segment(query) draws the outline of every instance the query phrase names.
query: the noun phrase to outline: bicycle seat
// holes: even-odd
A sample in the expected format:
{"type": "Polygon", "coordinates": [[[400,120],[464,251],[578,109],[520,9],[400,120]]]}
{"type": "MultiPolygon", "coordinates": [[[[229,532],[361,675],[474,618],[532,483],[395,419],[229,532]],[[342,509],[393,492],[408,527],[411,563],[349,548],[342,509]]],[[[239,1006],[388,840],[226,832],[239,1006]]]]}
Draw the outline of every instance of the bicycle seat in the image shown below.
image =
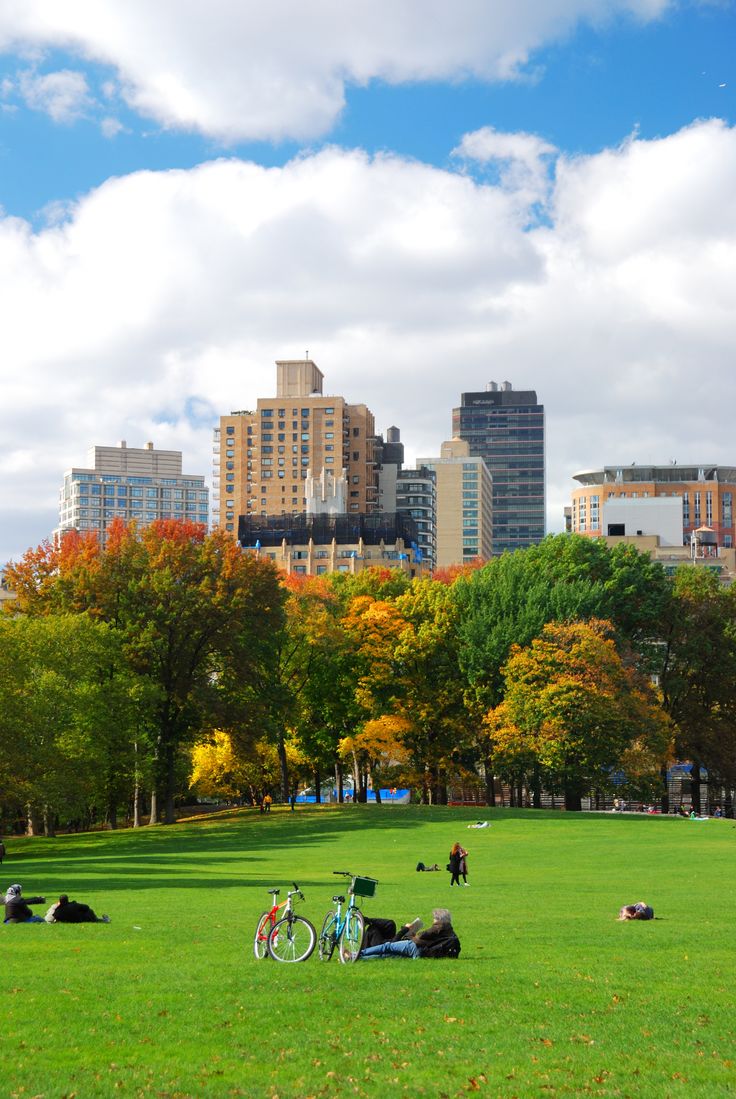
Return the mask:
{"type": "Polygon", "coordinates": [[[276,896],[280,894],[280,889],[271,889],[267,891],[272,895],[276,896]]]}
{"type": "Polygon", "coordinates": [[[333,896],[332,900],[335,902],[344,903],[346,898],[344,897],[346,896],[333,896]]]}

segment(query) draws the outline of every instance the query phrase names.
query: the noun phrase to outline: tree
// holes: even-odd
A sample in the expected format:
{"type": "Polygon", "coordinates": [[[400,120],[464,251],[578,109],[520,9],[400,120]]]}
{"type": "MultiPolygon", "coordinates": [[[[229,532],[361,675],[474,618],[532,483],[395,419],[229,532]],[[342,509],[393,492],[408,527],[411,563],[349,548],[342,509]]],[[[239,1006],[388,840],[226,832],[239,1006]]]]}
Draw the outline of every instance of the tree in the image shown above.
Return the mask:
{"type": "Polygon", "coordinates": [[[675,575],[674,600],[664,633],[661,685],[664,705],[674,724],[676,758],[692,762],[692,799],[696,810],[700,811],[700,766],[707,768],[711,785],[718,781],[729,787],[736,785],[736,590],[722,587],[716,575],[703,569],[684,566],[675,575]]]}
{"type": "Polygon", "coordinates": [[[647,679],[622,660],[615,646],[612,624],[593,619],[586,623],[548,624],[528,648],[515,647],[504,669],[505,701],[489,711],[486,724],[496,765],[528,772],[537,766],[541,779],[564,789],[566,809],[579,810],[585,788],[610,786],[613,774],[628,759],[640,772],[660,767],[670,748],[671,726],[647,679]]]}
{"type": "MultiPolygon", "coordinates": [[[[219,531],[208,535],[201,525],[166,519],[139,530],[134,525],[112,524],[104,549],[93,539],[69,534],[58,548],[46,546],[29,553],[7,573],[17,596],[15,613],[86,612],[111,626],[121,641],[127,668],[147,684],[148,720],[153,733],[155,787],[164,790],[166,823],[173,822],[177,759],[203,729],[237,726],[254,728],[260,701],[258,686],[268,680],[274,656],[274,643],[283,618],[283,593],[273,564],[242,553],[239,546],[219,531]]],[[[156,803],[152,796],[151,823],[157,820],[156,803]]]]}
{"type": "Polygon", "coordinates": [[[85,615],[51,615],[40,618],[3,616],[0,622],[0,797],[25,807],[30,831],[37,831],[42,817],[46,833],[53,831],[55,816],[84,817],[93,805],[116,803],[122,781],[133,773],[134,761],[133,737],[134,701],[131,677],[126,674],[119,640],[108,626],[85,615]]]}
{"type": "Polygon", "coordinates": [[[642,660],[651,658],[650,641],[654,639],[671,600],[671,587],[662,566],[623,542],[609,549],[603,541],[567,534],[551,536],[535,547],[502,555],[468,576],[460,576],[451,588],[459,613],[460,665],[468,680],[471,699],[483,712],[501,702],[503,694],[502,670],[513,645],[527,646],[549,622],[571,622],[595,617],[611,622],[617,639],[630,643],[642,660]]]}
{"type": "Polygon", "coordinates": [[[434,800],[445,801],[447,778],[455,769],[456,758],[467,734],[468,718],[463,699],[463,683],[457,661],[457,609],[447,585],[416,579],[406,591],[392,602],[361,595],[353,600],[344,624],[357,643],[356,699],[364,711],[364,720],[392,717],[403,722],[402,739],[422,786],[423,799],[428,800],[431,789],[434,800]]]}

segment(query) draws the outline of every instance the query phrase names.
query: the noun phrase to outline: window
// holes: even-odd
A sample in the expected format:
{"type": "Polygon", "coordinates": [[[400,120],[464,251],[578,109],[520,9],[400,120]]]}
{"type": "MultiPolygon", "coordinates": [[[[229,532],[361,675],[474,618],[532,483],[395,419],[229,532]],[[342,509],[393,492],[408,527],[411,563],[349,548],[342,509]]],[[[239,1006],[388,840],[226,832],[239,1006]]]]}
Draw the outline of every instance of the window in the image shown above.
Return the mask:
{"type": "Polygon", "coordinates": [[[264,418],[273,418],[273,409],[261,409],[261,416],[264,418]]]}
{"type": "Polygon", "coordinates": [[[358,461],[360,458],[360,453],[354,451],[353,454],[353,461],[358,461]]]}
{"type": "MultiPolygon", "coordinates": [[[[227,426],[226,429],[226,434],[231,435],[235,433],[235,429],[234,426],[227,426]]],[[[249,430],[250,432],[250,427],[249,430]]]]}
{"type": "Polygon", "coordinates": [[[324,409],[325,416],[326,415],[334,415],[334,407],[328,407],[324,409]]]}
{"type": "Polygon", "coordinates": [[[229,493],[233,493],[234,491],[234,486],[232,485],[227,485],[226,488],[226,492],[229,493]]]}
{"type": "Polygon", "coordinates": [[[353,437],[358,437],[360,434],[360,428],[358,427],[353,427],[352,429],[352,433],[353,437]]]}

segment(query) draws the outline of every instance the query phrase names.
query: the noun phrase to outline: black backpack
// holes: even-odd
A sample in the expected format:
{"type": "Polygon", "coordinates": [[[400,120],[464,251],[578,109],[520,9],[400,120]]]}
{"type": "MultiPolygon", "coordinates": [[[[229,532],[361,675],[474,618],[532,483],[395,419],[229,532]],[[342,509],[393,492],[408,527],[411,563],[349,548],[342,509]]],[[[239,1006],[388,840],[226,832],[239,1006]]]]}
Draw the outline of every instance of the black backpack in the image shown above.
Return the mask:
{"type": "Polygon", "coordinates": [[[421,956],[427,958],[458,958],[461,951],[461,945],[457,935],[453,932],[424,946],[419,942],[421,956]]]}

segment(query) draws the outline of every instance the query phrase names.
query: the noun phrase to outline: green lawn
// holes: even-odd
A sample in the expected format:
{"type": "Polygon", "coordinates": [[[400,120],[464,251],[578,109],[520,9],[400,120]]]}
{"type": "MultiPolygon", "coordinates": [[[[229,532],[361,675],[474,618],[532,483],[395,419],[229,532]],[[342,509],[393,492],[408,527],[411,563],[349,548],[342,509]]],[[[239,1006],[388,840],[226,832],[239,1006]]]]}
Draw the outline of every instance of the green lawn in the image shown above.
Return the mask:
{"type": "Polygon", "coordinates": [[[468,832],[477,810],[347,806],[260,815],[244,812],[167,828],[8,842],[11,854],[2,867],[2,886],[19,880],[28,894],[68,893],[111,915],[111,925],[0,926],[3,1007],[0,1040],[3,1096],[160,1096],[360,1096],[413,1095],[709,1097],[736,1093],[736,1021],[733,1010],[733,945],[736,910],[732,880],[736,838],[733,822],[485,810],[491,828],[468,832]],[[379,891],[364,907],[367,914],[428,920],[432,906],[448,906],[464,948],[460,961],[383,961],[346,966],[317,960],[291,966],[254,960],[251,941],[257,916],[267,905],[266,888],[298,880],[307,897],[301,910],[319,927],[342,867],[380,879],[379,891]],[[444,864],[456,837],[469,848],[470,888],[449,889],[449,874],[416,874],[417,859],[444,864]],[[654,922],[619,924],[615,919],[620,904],[643,899],[655,906],[654,922]]]}

